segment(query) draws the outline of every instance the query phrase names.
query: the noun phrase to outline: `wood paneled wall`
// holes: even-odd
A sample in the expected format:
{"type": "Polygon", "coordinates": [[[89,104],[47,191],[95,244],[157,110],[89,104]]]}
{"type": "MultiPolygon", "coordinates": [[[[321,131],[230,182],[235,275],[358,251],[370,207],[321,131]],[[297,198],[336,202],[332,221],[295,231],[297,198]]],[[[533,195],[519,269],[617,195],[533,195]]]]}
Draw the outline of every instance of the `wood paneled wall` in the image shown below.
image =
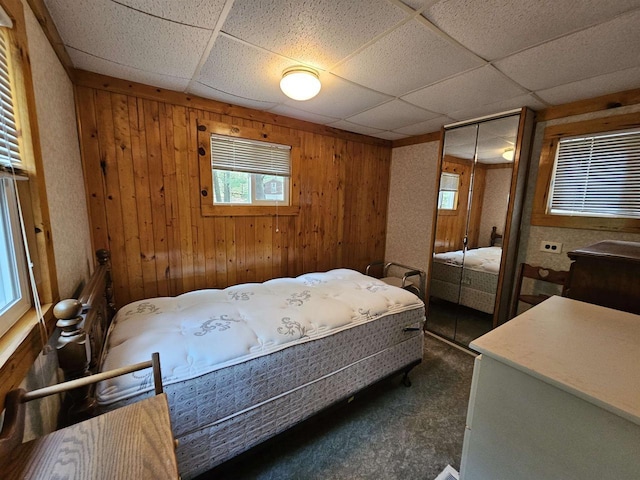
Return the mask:
{"type": "Polygon", "coordinates": [[[120,306],[131,301],[155,296],[174,295],[198,288],[221,288],[237,283],[262,281],[272,278],[345,267],[363,271],[369,262],[383,258],[384,250],[391,150],[390,146],[358,141],[348,136],[330,135],[219,113],[219,107],[208,110],[201,99],[196,108],[157,99],[102,88],[77,85],[77,99],[82,151],[91,220],[93,247],[111,249],[116,302],[120,306]],[[300,211],[296,216],[205,217],[201,215],[196,122],[198,118],[261,129],[288,135],[298,135],[301,140],[301,188],[300,211]]]}
{"type": "Polygon", "coordinates": [[[466,231],[468,239],[468,248],[477,248],[479,236],[480,223],[485,186],[486,172],[486,166],[479,164],[473,165],[472,161],[448,155],[444,156],[442,163],[441,172],[456,173],[460,175],[460,180],[458,194],[458,207],[455,211],[437,210],[437,217],[434,253],[461,250],[464,245],[463,241],[466,231]],[[469,188],[473,188],[471,205],[469,209],[469,188]],[[473,176],[473,187],[471,184],[473,176]]]}

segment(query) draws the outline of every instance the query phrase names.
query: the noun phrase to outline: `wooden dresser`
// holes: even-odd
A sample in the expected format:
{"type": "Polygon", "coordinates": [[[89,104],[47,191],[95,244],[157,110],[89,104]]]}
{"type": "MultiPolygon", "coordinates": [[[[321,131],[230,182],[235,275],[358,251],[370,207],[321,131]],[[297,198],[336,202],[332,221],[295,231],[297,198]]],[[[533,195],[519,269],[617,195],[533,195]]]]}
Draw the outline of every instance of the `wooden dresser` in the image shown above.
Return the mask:
{"type": "Polygon", "coordinates": [[[617,241],[603,241],[592,245],[572,251],[567,254],[572,261],[567,288],[565,296],[570,298],[629,312],[640,314],[640,243],[617,241]]]}

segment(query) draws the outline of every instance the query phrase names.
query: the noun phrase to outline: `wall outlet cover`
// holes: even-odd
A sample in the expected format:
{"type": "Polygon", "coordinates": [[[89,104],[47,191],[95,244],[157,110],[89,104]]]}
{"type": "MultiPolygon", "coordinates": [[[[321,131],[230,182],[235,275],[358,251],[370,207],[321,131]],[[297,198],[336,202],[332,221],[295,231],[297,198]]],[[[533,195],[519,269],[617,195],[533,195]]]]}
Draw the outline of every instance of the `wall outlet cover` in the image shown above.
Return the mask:
{"type": "Polygon", "coordinates": [[[562,251],[562,243],[558,242],[547,241],[543,240],[544,241],[541,241],[539,250],[545,252],[557,254],[560,254],[562,251]]]}

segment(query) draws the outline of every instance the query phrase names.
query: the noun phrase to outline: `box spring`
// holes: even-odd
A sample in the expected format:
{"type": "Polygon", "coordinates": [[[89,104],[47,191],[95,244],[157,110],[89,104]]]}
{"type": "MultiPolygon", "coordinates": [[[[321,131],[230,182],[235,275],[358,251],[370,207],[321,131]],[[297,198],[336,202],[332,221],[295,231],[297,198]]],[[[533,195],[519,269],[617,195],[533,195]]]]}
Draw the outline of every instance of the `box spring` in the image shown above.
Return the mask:
{"type": "MultiPolygon", "coordinates": [[[[183,478],[190,478],[209,469],[290,427],[320,410],[405,367],[422,359],[424,309],[420,308],[385,316],[326,337],[293,346],[194,378],[166,386],[174,435],[179,442],[177,453],[180,472],[183,478]]],[[[147,392],[101,407],[109,410],[138,401],[154,393],[147,392]]]]}

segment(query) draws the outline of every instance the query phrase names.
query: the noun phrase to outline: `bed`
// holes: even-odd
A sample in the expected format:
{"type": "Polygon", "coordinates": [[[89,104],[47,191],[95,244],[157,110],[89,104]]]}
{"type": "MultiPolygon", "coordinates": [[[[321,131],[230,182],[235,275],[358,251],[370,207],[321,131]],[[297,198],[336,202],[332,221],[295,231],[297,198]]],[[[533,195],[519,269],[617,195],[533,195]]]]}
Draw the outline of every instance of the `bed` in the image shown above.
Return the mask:
{"type": "Polygon", "coordinates": [[[496,227],[493,227],[491,238],[491,246],[472,249],[437,253],[433,255],[433,260],[430,295],[458,304],[463,305],[490,314],[494,314],[495,301],[502,254],[501,240],[502,236],[496,233],[496,227]]]}
{"type": "MultiPolygon", "coordinates": [[[[109,370],[148,359],[152,352],[160,352],[163,384],[169,400],[173,433],[178,442],[177,454],[180,473],[185,480],[200,474],[382,379],[398,372],[407,372],[421,361],[423,352],[424,305],[414,294],[352,270],[338,269],[332,271],[234,286],[221,290],[201,290],[177,296],[138,301],[121,308],[109,326],[99,364],[102,370],[109,370]]],[[[139,372],[100,383],[95,392],[87,392],[87,397],[96,397],[99,411],[108,411],[153,395],[152,374],[139,372]]]]}

